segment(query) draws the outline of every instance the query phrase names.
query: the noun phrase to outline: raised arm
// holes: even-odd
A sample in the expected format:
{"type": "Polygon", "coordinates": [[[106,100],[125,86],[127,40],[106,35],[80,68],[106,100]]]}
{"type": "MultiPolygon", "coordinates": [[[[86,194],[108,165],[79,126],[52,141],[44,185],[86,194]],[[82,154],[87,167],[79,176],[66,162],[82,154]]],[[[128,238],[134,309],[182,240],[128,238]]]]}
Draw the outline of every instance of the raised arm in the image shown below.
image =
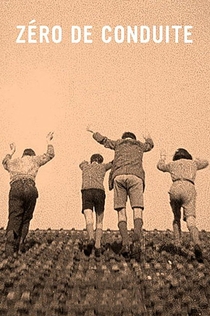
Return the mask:
{"type": "Polygon", "coordinates": [[[150,135],[148,134],[147,136],[143,136],[145,140],[144,147],[143,145],[144,149],[143,148],[144,152],[150,151],[154,146],[154,143],[150,135]]]}
{"type": "Polygon", "coordinates": [[[93,137],[98,143],[102,144],[105,148],[108,148],[114,150],[116,146],[116,141],[110,139],[105,136],[101,135],[101,134],[97,132],[93,134],[93,137]]]}
{"type": "Polygon", "coordinates": [[[206,160],[197,158],[195,160],[197,166],[197,170],[200,170],[206,168],[209,164],[210,163],[206,160]]]}
{"type": "Polygon", "coordinates": [[[36,156],[37,164],[38,162],[39,166],[41,166],[45,164],[49,161],[54,158],[55,154],[54,152],[54,148],[52,142],[54,134],[54,132],[49,132],[46,138],[47,144],[47,149],[46,153],[45,153],[42,155],[36,156]]]}
{"type": "Polygon", "coordinates": [[[88,161],[85,160],[83,161],[79,164],[79,167],[82,171],[84,167],[88,165],[88,161]]]}
{"type": "Polygon", "coordinates": [[[166,172],[170,172],[170,164],[166,164],[166,153],[165,151],[161,151],[160,154],[160,158],[157,164],[157,168],[161,171],[166,172]]]}
{"type": "Polygon", "coordinates": [[[109,148],[114,150],[116,146],[116,141],[109,139],[105,136],[104,136],[97,132],[95,132],[91,129],[88,127],[87,126],[87,131],[93,134],[94,135],[92,135],[95,140],[99,143],[103,145],[105,148],[109,148]]]}
{"type": "Polygon", "coordinates": [[[16,146],[15,143],[11,143],[10,146],[11,153],[6,155],[2,162],[3,166],[7,171],[8,169],[8,163],[12,158],[12,157],[16,150],[16,146]]]}

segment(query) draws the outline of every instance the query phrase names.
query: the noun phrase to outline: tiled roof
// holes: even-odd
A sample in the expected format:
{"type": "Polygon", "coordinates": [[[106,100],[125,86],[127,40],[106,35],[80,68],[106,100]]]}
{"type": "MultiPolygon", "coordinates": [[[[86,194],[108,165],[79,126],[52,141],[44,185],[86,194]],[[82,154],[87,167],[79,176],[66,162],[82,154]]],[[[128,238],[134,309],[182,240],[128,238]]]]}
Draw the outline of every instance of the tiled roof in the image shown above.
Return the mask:
{"type": "Polygon", "coordinates": [[[98,258],[92,254],[88,256],[84,255],[83,247],[87,238],[86,231],[70,230],[32,230],[27,237],[26,252],[12,258],[6,258],[4,252],[4,230],[0,230],[0,315],[11,316],[21,315],[38,316],[53,316],[58,315],[77,316],[81,315],[88,316],[129,316],[154,315],[171,316],[210,315],[210,232],[201,231],[200,235],[202,242],[204,257],[204,263],[198,263],[195,258],[189,234],[183,232],[183,243],[182,252],[176,253],[172,245],[173,239],[172,231],[144,231],[144,236],[142,241],[140,258],[124,258],[119,252],[121,245],[119,231],[104,231],[102,242],[103,248],[103,254],[98,258]]]}

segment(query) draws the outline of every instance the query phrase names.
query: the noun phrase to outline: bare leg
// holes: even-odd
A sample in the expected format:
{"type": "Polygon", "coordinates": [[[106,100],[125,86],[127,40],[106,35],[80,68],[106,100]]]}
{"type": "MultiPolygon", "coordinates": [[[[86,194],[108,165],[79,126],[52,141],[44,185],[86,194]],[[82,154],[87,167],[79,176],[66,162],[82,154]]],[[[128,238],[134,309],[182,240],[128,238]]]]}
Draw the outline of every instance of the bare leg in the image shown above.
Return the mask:
{"type": "Polygon", "coordinates": [[[93,217],[93,211],[90,209],[86,209],[85,211],[84,209],[84,214],[86,223],[86,227],[88,234],[88,236],[90,240],[93,239],[94,239],[94,235],[93,222],[94,224],[93,217]]]}
{"type": "Polygon", "coordinates": [[[190,216],[186,218],[187,226],[189,230],[191,237],[194,243],[195,244],[201,245],[200,244],[201,242],[200,241],[198,227],[197,229],[196,224],[195,218],[194,216],[190,216]]]}
{"type": "Polygon", "coordinates": [[[103,223],[104,213],[101,213],[99,216],[96,212],[96,241],[95,246],[96,248],[100,248],[101,246],[101,240],[103,233],[103,223]]]}
{"type": "Polygon", "coordinates": [[[194,216],[190,216],[186,218],[187,226],[189,230],[191,237],[194,243],[194,251],[196,258],[198,261],[199,262],[203,262],[203,259],[201,247],[201,242],[199,236],[199,231],[197,227],[196,228],[196,224],[195,217],[194,216]]]}
{"type": "Polygon", "coordinates": [[[175,200],[171,200],[170,203],[174,216],[173,225],[174,238],[174,242],[175,246],[180,247],[181,243],[181,203],[179,201],[175,200]]]}

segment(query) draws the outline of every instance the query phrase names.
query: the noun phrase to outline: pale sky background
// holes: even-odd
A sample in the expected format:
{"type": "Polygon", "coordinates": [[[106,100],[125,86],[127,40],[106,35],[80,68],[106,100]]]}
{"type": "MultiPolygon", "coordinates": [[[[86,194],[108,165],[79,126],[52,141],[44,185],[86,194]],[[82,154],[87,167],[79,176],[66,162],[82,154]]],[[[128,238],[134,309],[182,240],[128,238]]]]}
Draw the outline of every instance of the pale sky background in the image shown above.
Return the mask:
{"type": "MultiPolygon", "coordinates": [[[[37,178],[39,197],[30,228],[45,228],[83,229],[85,224],[81,209],[81,172],[78,166],[83,159],[88,160],[93,153],[103,154],[105,162],[112,160],[114,152],[96,143],[85,129],[89,123],[96,130],[112,139],[120,138],[124,131],[133,131],[138,139],[143,141],[143,134],[150,132],[155,144],[154,150],[144,155],[144,166],[146,177],[144,228],[150,230],[155,228],[163,230],[172,228],[172,215],[169,204],[168,192],[171,182],[170,176],[157,170],[156,166],[161,148],[166,149],[169,162],[175,150],[179,147],[185,147],[193,156],[210,160],[209,96],[210,64],[209,48],[210,36],[210,1],[206,0],[185,1],[171,0],[130,1],[124,0],[89,1],[41,0],[1,0],[0,9],[1,18],[0,23],[1,66],[0,79],[1,114],[0,123],[1,132],[0,153],[1,160],[9,150],[9,143],[16,142],[17,151],[14,157],[18,157],[26,147],[32,147],[39,155],[46,150],[46,134],[53,129],[55,133],[54,142],[56,157],[49,163],[40,169],[37,178]],[[192,44],[184,44],[181,36],[179,43],[144,44],[138,43],[106,44],[101,41],[100,30],[105,25],[109,25],[113,28],[117,25],[149,25],[192,25],[192,44]],[[28,25],[32,19],[36,20],[36,25],[61,26],[63,30],[63,39],[61,44],[15,44],[17,33],[16,25],[28,25]],[[92,25],[93,44],[71,44],[70,39],[70,25],[92,25]]],[[[197,195],[197,228],[210,230],[209,167],[198,172],[196,181],[197,195]]],[[[2,167],[0,174],[1,195],[0,200],[0,226],[6,226],[8,209],[9,175],[2,167]]],[[[105,179],[105,184],[107,197],[104,224],[104,228],[117,229],[117,215],[113,208],[113,191],[107,191],[108,174],[105,179]]],[[[128,224],[132,228],[132,213],[128,203],[128,224]]]]}

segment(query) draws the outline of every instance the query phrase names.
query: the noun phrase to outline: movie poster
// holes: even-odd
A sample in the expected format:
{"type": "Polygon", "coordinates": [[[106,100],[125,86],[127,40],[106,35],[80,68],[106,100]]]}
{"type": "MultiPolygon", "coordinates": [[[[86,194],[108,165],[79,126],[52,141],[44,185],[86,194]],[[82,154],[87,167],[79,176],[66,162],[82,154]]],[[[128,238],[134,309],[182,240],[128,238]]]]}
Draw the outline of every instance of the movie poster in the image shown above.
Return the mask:
{"type": "MultiPolygon", "coordinates": [[[[172,236],[173,215],[170,208],[168,191],[171,185],[171,176],[156,169],[161,153],[165,153],[168,162],[172,160],[177,148],[184,148],[195,158],[210,160],[209,88],[210,74],[209,60],[210,24],[210,0],[191,1],[167,0],[88,0],[69,1],[63,0],[0,0],[0,28],[1,62],[0,85],[1,130],[0,153],[1,160],[12,151],[10,144],[15,144],[14,158],[21,157],[25,149],[33,149],[36,155],[46,154],[48,133],[52,132],[54,136],[52,141],[55,151],[55,157],[40,168],[36,176],[36,184],[39,194],[29,230],[60,231],[54,241],[49,236],[46,242],[39,241],[17,260],[8,261],[4,256],[4,233],[8,220],[8,206],[10,187],[10,176],[2,164],[0,175],[1,196],[0,200],[1,254],[0,270],[4,272],[1,277],[0,296],[0,308],[2,315],[26,314],[31,315],[132,315],[140,315],[142,294],[138,281],[145,282],[145,287],[151,295],[152,287],[146,286],[150,281],[157,285],[154,295],[158,296],[165,283],[170,282],[174,288],[179,280],[172,271],[174,256],[165,252],[163,260],[168,260],[163,268],[161,258],[155,267],[157,273],[151,276],[150,263],[159,254],[153,241],[147,245],[155,251],[147,255],[149,259],[141,265],[133,260],[126,262],[111,258],[100,265],[91,258],[83,259],[78,255],[79,244],[77,239],[62,241],[59,236],[67,236],[62,230],[82,231],[85,227],[81,197],[82,175],[79,165],[84,160],[89,161],[93,153],[102,155],[105,163],[113,160],[114,152],[96,142],[88,130],[98,132],[112,140],[120,139],[124,132],[133,132],[142,143],[149,134],[154,143],[154,148],[142,156],[145,176],[143,227],[146,232],[170,230],[172,236]],[[87,281],[93,300],[97,289],[100,304],[84,303],[81,298],[87,281]],[[108,272],[108,263],[110,267],[110,279],[94,279],[98,270],[102,273],[108,272]],[[113,297],[107,302],[102,290],[107,287],[113,297]],[[89,269],[93,279],[86,277],[81,261],[89,269]],[[76,291],[64,292],[62,285],[73,289],[76,283],[76,291]],[[127,282],[123,293],[122,276],[127,282]],[[171,278],[163,279],[165,269],[171,278]],[[87,313],[80,314],[86,309],[81,304],[87,304],[87,313]],[[43,274],[48,280],[45,286],[43,274]],[[120,300],[125,295],[125,301],[120,300]]],[[[204,233],[210,229],[209,212],[210,206],[209,167],[197,172],[196,183],[197,198],[196,207],[196,221],[198,229],[204,233]]],[[[106,196],[103,231],[118,231],[118,217],[113,205],[113,191],[108,187],[109,171],[104,180],[106,196]]],[[[166,293],[161,305],[158,297],[152,308],[147,300],[148,315],[168,315],[172,315],[168,304],[170,295],[166,293]]],[[[182,305],[181,300],[174,304],[174,315],[192,315],[193,308],[182,305]]],[[[183,263],[192,278],[195,264],[177,256],[175,262],[183,263]]],[[[133,213],[128,200],[126,212],[129,231],[133,228],[133,213]]],[[[202,306],[208,309],[208,302],[201,303],[198,298],[195,304],[202,306]]],[[[186,223],[182,221],[182,231],[188,231],[186,223]]],[[[191,280],[185,279],[189,292],[191,280]]]]}

